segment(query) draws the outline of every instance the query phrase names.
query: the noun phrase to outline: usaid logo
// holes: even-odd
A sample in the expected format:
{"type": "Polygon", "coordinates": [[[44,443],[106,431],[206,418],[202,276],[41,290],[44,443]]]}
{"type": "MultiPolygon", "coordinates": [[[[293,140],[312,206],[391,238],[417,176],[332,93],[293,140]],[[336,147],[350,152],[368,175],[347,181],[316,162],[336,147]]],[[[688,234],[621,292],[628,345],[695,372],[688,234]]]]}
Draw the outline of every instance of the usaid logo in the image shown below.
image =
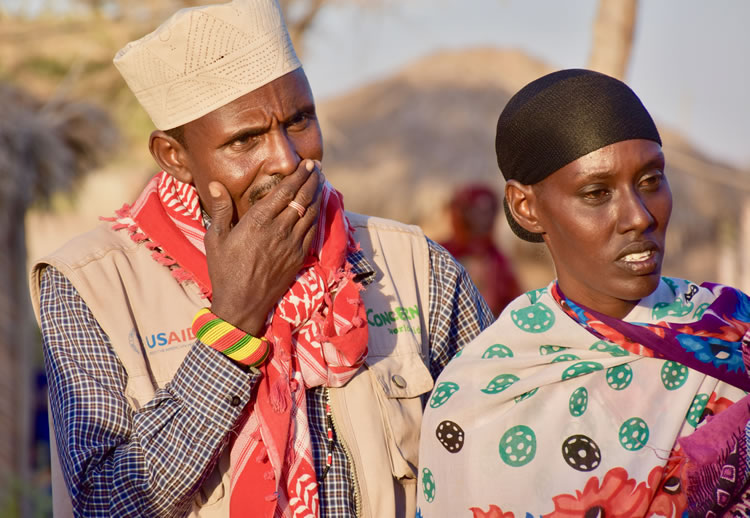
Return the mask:
{"type": "Polygon", "coordinates": [[[194,341],[195,337],[191,327],[181,329],[154,333],[145,336],[145,343],[148,349],[164,348],[173,345],[194,341]]]}

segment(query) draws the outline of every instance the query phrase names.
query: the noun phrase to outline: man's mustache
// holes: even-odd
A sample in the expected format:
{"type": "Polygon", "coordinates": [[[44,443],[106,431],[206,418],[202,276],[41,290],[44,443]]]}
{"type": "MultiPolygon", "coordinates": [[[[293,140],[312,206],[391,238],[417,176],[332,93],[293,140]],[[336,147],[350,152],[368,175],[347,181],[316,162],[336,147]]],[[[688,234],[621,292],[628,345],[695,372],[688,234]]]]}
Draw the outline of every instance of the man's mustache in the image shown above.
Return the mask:
{"type": "Polygon", "coordinates": [[[283,180],[283,175],[278,173],[268,176],[268,179],[261,184],[253,187],[249,192],[248,197],[250,205],[254,204],[267,194],[283,180]]]}

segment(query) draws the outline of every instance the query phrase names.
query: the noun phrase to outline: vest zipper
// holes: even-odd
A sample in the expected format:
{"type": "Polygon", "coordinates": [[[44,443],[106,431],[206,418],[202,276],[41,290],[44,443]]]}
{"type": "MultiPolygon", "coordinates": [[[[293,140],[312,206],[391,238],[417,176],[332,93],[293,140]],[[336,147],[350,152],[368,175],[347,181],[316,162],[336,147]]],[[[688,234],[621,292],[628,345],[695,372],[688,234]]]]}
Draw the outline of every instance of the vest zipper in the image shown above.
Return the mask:
{"type": "MultiPolygon", "coordinates": [[[[331,410],[331,421],[333,429],[351,468],[351,472],[354,486],[356,517],[362,516],[362,503],[355,463],[351,454],[336,424],[333,412],[331,410]]],[[[327,404],[332,408],[329,388],[325,387],[327,404]]]]}

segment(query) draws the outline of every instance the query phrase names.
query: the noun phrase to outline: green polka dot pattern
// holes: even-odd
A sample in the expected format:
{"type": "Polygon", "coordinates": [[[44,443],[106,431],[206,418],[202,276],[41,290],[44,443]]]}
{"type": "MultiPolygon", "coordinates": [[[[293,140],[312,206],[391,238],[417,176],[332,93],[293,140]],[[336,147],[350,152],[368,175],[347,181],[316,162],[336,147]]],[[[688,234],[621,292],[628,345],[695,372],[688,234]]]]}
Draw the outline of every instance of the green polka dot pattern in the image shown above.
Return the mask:
{"type": "Polygon", "coordinates": [[[555,321],[554,313],[549,309],[551,308],[540,302],[533,305],[517,310],[511,311],[511,319],[518,328],[524,331],[532,333],[540,333],[546,331],[552,327],[555,321]]]}
{"type": "Polygon", "coordinates": [[[572,354],[562,354],[558,356],[551,360],[551,364],[552,363],[574,361],[581,359],[577,356],[572,354]]]}
{"type": "Polygon", "coordinates": [[[513,357],[513,353],[511,349],[504,345],[500,344],[494,344],[486,349],[482,356],[483,359],[498,358],[502,358],[513,357]]]}
{"type": "Polygon", "coordinates": [[[436,488],[435,481],[433,474],[427,467],[422,470],[422,486],[424,497],[427,502],[433,502],[435,497],[436,492],[436,488]]]}
{"type": "Polygon", "coordinates": [[[607,383],[613,390],[623,390],[629,386],[633,378],[633,370],[628,364],[617,366],[607,369],[606,374],[607,383]]]}
{"type": "Polygon", "coordinates": [[[684,385],[688,378],[689,373],[688,368],[678,363],[670,361],[666,361],[662,367],[661,372],[661,380],[664,386],[668,390],[675,390],[684,385]]]}
{"type": "Polygon", "coordinates": [[[429,404],[431,408],[437,408],[444,404],[453,394],[459,390],[459,386],[455,383],[451,382],[442,382],[437,385],[434,391],[429,404]]]}
{"type": "Polygon", "coordinates": [[[527,295],[531,303],[531,304],[535,304],[543,294],[544,294],[549,290],[545,287],[541,288],[527,292],[527,295]]]}
{"type": "Polygon", "coordinates": [[[578,387],[571,395],[569,399],[569,412],[574,417],[580,417],[586,412],[588,403],[588,390],[584,387],[578,387]]]}
{"type": "Polygon", "coordinates": [[[539,347],[539,351],[541,355],[547,355],[551,354],[567,349],[566,347],[554,345],[542,345],[539,347]]]}
{"type": "Polygon", "coordinates": [[[603,340],[600,340],[591,345],[590,350],[595,351],[608,353],[614,357],[628,356],[630,354],[628,351],[617,345],[603,340]]]}
{"type": "Polygon", "coordinates": [[[508,465],[512,467],[520,467],[525,465],[532,461],[535,457],[537,444],[535,434],[531,428],[523,425],[519,425],[511,428],[503,434],[499,444],[499,452],[502,460],[508,465]]]}
{"type": "Polygon", "coordinates": [[[694,398],[688,411],[686,419],[691,426],[696,427],[700,422],[704,410],[709,400],[709,394],[697,394],[694,398]]]}
{"type": "Polygon", "coordinates": [[[517,404],[518,403],[531,397],[537,392],[539,388],[537,386],[537,388],[515,397],[514,400],[517,404]]]}
{"type": "Polygon", "coordinates": [[[487,394],[494,394],[499,393],[503,391],[509,387],[514,383],[520,379],[516,376],[511,374],[500,374],[491,380],[485,388],[480,390],[487,394]]]}
{"type": "Polygon", "coordinates": [[[563,373],[561,379],[564,380],[573,378],[593,372],[598,370],[602,370],[603,366],[599,363],[591,361],[582,361],[574,364],[566,369],[563,373]]]}
{"type": "Polygon", "coordinates": [[[642,449],[647,443],[649,436],[649,429],[647,423],[642,419],[637,417],[633,417],[624,422],[620,428],[619,433],[619,441],[623,448],[629,451],[636,451],[642,449]]]}
{"type": "Polygon", "coordinates": [[[697,320],[701,319],[706,310],[709,306],[711,304],[707,303],[703,303],[699,305],[694,314],[694,319],[697,320]]]}

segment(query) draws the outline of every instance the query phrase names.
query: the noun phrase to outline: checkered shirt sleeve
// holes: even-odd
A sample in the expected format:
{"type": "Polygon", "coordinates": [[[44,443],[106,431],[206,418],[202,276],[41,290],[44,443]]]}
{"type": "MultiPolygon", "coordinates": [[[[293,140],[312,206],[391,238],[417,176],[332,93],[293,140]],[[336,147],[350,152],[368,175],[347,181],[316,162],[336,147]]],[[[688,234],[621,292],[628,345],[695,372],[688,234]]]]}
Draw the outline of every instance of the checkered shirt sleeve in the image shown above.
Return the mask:
{"type": "Polygon", "coordinates": [[[229,441],[229,433],[249,400],[260,371],[245,372],[218,352],[198,342],[194,344],[171,382],[156,392],[153,399],[136,412],[124,397],[128,375],[111,347],[109,339],[69,280],[54,268],[47,267],[41,279],[41,322],[46,372],[49,380],[49,394],[56,439],[64,475],[74,506],[74,515],[87,517],[178,516],[185,514],[203,481],[213,468],[221,451],[229,441]]]}
{"type": "Polygon", "coordinates": [[[443,247],[428,238],[430,254],[429,312],[430,368],[433,379],[437,378],[452,357],[459,350],[493,322],[495,317],[462,265],[443,247]]]}

